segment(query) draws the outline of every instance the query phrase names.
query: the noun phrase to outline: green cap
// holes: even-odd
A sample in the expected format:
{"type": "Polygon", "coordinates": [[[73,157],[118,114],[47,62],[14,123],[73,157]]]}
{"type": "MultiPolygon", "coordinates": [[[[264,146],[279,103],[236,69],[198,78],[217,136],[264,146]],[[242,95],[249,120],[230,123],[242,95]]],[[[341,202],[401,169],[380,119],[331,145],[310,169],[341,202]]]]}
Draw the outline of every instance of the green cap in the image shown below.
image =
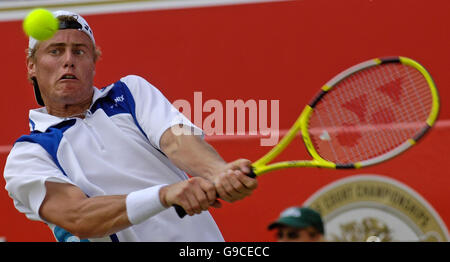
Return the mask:
{"type": "Polygon", "coordinates": [[[303,228],[311,226],[315,228],[322,234],[324,234],[324,228],[322,219],[319,213],[312,209],[305,207],[290,207],[283,211],[280,215],[279,219],[268,226],[269,231],[270,230],[277,227],[283,226],[287,226],[299,228],[303,228]]]}

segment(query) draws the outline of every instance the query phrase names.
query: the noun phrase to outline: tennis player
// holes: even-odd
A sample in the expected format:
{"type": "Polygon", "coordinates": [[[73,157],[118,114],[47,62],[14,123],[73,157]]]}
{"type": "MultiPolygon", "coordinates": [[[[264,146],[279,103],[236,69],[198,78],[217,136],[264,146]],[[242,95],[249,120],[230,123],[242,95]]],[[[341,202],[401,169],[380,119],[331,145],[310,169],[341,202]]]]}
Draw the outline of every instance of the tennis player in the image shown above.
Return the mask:
{"type": "Polygon", "coordinates": [[[96,62],[100,54],[95,42],[92,30],[86,21],[80,15],[65,11],[56,11],[55,15],[60,21],[59,29],[52,39],[40,42],[30,37],[27,61],[28,76],[33,85],[37,101],[41,108],[30,110],[29,119],[31,133],[18,138],[8,157],[4,172],[7,190],[14,201],[15,207],[30,219],[44,222],[50,227],[57,241],[224,241],[220,230],[207,210],[211,207],[221,207],[215,196],[229,202],[240,200],[251,194],[257,186],[257,181],[244,175],[249,172],[250,161],[242,159],[226,163],[213,148],[203,140],[203,133],[171,105],[167,99],[151,84],[139,76],[129,75],[100,90],[93,86],[96,62]],[[189,215],[181,220],[171,205],[178,205],[184,208],[189,215]]]}

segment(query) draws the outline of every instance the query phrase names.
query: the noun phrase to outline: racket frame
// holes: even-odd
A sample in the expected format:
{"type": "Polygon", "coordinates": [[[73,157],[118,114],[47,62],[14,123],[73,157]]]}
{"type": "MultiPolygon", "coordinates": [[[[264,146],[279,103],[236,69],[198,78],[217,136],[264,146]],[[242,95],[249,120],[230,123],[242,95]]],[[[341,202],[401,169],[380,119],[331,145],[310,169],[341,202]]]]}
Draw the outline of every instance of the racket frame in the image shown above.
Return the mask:
{"type": "Polygon", "coordinates": [[[253,171],[253,175],[259,176],[267,172],[285,168],[298,167],[318,167],[335,169],[346,168],[360,168],[376,164],[392,158],[398,155],[417,143],[434,124],[438,116],[440,104],[438,92],[434,82],[431,76],[423,66],[417,62],[407,57],[397,56],[399,57],[388,57],[372,59],[358,64],[340,73],[325,84],[308,105],[306,105],[301,114],[285,136],[280,141],[280,142],[261,158],[252,164],[253,171]],[[308,131],[308,123],[316,104],[331,90],[342,80],[360,71],[365,70],[371,67],[388,63],[400,63],[414,68],[420,72],[424,77],[430,89],[432,100],[432,108],[424,126],[415,136],[407,140],[392,150],[384,154],[374,158],[350,164],[342,164],[336,163],[323,159],[318,153],[314,147],[308,131]],[[306,160],[284,161],[271,164],[268,164],[284,150],[291,142],[300,132],[308,153],[312,156],[312,160],[306,160]]]}

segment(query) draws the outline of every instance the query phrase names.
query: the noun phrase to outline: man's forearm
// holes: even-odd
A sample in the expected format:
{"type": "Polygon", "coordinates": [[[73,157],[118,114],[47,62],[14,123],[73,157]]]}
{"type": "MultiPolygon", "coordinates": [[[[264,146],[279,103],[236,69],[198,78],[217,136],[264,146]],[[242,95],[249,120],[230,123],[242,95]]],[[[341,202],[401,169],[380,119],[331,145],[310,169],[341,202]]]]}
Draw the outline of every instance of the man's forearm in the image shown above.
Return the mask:
{"type": "Polygon", "coordinates": [[[118,231],[131,225],[128,219],[126,209],[126,195],[104,196],[98,196],[89,198],[77,187],[71,184],[51,182],[46,182],[46,196],[40,207],[39,214],[46,221],[59,226],[67,230],[73,234],[81,238],[102,237],[118,231]]]}
{"type": "MultiPolygon", "coordinates": [[[[183,135],[181,130],[174,130],[174,132],[169,128],[163,135],[161,142],[161,147],[163,151],[174,164],[181,169],[193,176],[199,176],[207,179],[211,179],[217,173],[225,170],[227,164],[212,146],[205,142],[201,137],[193,135],[183,135]]],[[[174,126],[173,129],[181,129],[184,127],[174,126]]]]}
{"type": "Polygon", "coordinates": [[[232,202],[242,199],[250,194],[257,186],[257,180],[249,177],[246,174],[250,173],[251,163],[248,159],[238,159],[228,163],[223,160],[213,147],[204,141],[201,137],[192,135],[183,135],[180,126],[174,126],[175,130],[168,129],[161,138],[160,142],[160,146],[162,150],[175,165],[191,175],[204,178],[213,183],[218,196],[225,201],[232,202]]]}
{"type": "Polygon", "coordinates": [[[131,226],[127,215],[125,201],[126,195],[122,195],[120,196],[102,196],[86,199],[86,203],[80,207],[79,212],[83,214],[77,222],[79,226],[77,227],[78,231],[77,234],[80,238],[97,237],[102,237],[116,232],[131,226]]]}

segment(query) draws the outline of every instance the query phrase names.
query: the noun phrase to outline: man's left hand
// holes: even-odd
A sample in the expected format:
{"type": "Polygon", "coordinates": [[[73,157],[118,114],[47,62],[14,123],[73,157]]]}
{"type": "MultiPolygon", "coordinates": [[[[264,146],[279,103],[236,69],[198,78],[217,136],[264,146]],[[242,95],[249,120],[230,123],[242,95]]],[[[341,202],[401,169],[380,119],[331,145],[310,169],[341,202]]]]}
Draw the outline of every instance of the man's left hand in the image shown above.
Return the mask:
{"type": "Polygon", "coordinates": [[[257,179],[248,177],[246,174],[249,174],[251,169],[251,161],[244,159],[239,159],[234,161],[227,164],[225,170],[217,175],[213,178],[213,182],[216,188],[216,190],[220,198],[228,202],[234,202],[242,199],[250,195],[257,187],[258,183],[257,179]]]}

